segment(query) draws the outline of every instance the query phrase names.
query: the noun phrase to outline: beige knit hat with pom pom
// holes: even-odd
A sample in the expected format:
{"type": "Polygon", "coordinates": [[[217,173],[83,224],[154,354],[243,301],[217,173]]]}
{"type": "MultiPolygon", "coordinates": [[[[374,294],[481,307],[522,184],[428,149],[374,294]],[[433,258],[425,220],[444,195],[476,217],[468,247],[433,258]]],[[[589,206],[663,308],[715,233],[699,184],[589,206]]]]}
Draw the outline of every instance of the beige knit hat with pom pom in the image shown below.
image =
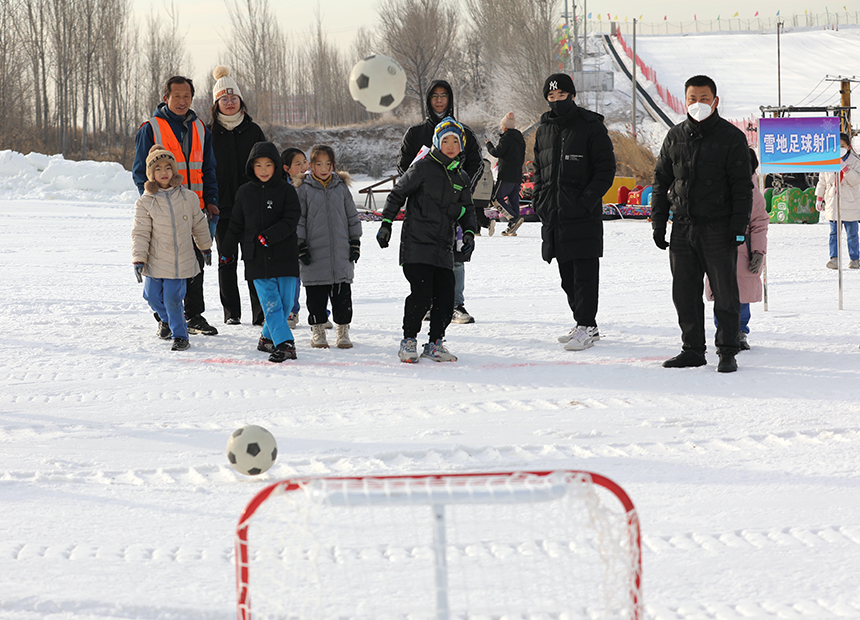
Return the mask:
{"type": "Polygon", "coordinates": [[[230,70],[228,66],[220,65],[213,70],[213,76],[216,81],[213,90],[213,102],[217,102],[222,97],[226,95],[236,95],[242,98],[242,94],[237,83],[230,75],[230,70]]]}

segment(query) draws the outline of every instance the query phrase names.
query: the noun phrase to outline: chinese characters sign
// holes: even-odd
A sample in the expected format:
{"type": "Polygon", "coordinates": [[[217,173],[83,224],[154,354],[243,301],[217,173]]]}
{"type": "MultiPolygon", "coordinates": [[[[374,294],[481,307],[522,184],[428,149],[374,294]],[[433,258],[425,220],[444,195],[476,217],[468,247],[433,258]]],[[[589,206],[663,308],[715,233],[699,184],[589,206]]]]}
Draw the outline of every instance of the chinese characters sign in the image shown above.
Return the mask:
{"type": "Polygon", "coordinates": [[[840,152],[840,119],[836,117],[808,118],[759,118],[759,153],[762,173],[809,172],[838,171],[841,167],[840,152]]]}

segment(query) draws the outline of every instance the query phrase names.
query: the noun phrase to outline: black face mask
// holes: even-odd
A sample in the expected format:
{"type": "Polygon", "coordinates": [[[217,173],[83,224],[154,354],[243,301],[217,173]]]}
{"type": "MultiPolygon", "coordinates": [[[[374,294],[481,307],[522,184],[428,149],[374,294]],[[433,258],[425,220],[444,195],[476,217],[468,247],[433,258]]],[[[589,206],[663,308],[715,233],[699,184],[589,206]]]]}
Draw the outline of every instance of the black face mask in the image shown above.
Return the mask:
{"type": "Polygon", "coordinates": [[[572,108],[573,104],[573,99],[568,94],[568,97],[564,99],[549,102],[550,109],[554,112],[556,116],[561,116],[568,112],[572,108]]]}

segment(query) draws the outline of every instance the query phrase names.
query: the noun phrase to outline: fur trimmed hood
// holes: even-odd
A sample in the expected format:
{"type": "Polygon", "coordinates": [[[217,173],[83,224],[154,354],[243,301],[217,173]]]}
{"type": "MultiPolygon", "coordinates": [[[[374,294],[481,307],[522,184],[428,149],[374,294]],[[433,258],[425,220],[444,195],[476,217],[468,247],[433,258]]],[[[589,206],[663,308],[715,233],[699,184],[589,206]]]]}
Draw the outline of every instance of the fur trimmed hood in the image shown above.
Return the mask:
{"type": "MultiPolygon", "coordinates": [[[[351,187],[351,175],[346,171],[338,171],[332,174],[336,175],[347,187],[351,187]]],[[[309,174],[303,174],[301,175],[291,175],[292,184],[296,188],[302,185],[308,177],[313,176],[309,174]]]]}
{"type": "MultiPolygon", "coordinates": [[[[163,190],[155,180],[149,180],[144,183],[144,191],[149,194],[154,195],[159,191],[163,190]]],[[[175,172],[173,176],[170,180],[168,189],[170,189],[181,186],[183,182],[182,176],[175,172]]]]}

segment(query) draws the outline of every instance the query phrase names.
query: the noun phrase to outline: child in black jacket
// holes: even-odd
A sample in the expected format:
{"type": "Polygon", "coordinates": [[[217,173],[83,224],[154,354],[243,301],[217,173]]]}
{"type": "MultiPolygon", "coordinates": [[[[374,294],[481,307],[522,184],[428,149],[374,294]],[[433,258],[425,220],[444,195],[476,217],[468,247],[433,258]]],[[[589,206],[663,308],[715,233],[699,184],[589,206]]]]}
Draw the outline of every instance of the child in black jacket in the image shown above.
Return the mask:
{"type": "Polygon", "coordinates": [[[437,362],[458,360],[443,344],[443,337],[452,317],[454,296],[454,256],[455,232],[458,222],[463,229],[462,252],[468,257],[474,248],[475,215],[467,174],[461,169],[465,136],[464,127],[448,116],[436,126],[430,153],[409,167],[389,195],[383,210],[383,222],[376,239],[382,248],[387,247],[391,236],[392,221],[403,206],[407,207],[400,240],[400,262],[412,291],[405,302],[402,339],[399,354],[401,361],[411,363],[418,362],[417,337],[424,315],[431,306],[429,340],[420,356],[437,362]]]}
{"type": "Polygon", "coordinates": [[[294,338],[288,322],[288,316],[293,304],[299,271],[296,229],[300,215],[300,207],[295,189],[282,178],[282,164],[276,146],[269,142],[258,142],[251,150],[246,166],[246,174],[251,181],[241,186],[237,192],[225,244],[227,252],[220,260],[227,263],[235,260],[238,245],[241,244],[246,280],[253,281],[265,315],[265,322],[257,349],[271,354],[268,361],[281,362],[287,359],[296,359],[294,338]]]}

